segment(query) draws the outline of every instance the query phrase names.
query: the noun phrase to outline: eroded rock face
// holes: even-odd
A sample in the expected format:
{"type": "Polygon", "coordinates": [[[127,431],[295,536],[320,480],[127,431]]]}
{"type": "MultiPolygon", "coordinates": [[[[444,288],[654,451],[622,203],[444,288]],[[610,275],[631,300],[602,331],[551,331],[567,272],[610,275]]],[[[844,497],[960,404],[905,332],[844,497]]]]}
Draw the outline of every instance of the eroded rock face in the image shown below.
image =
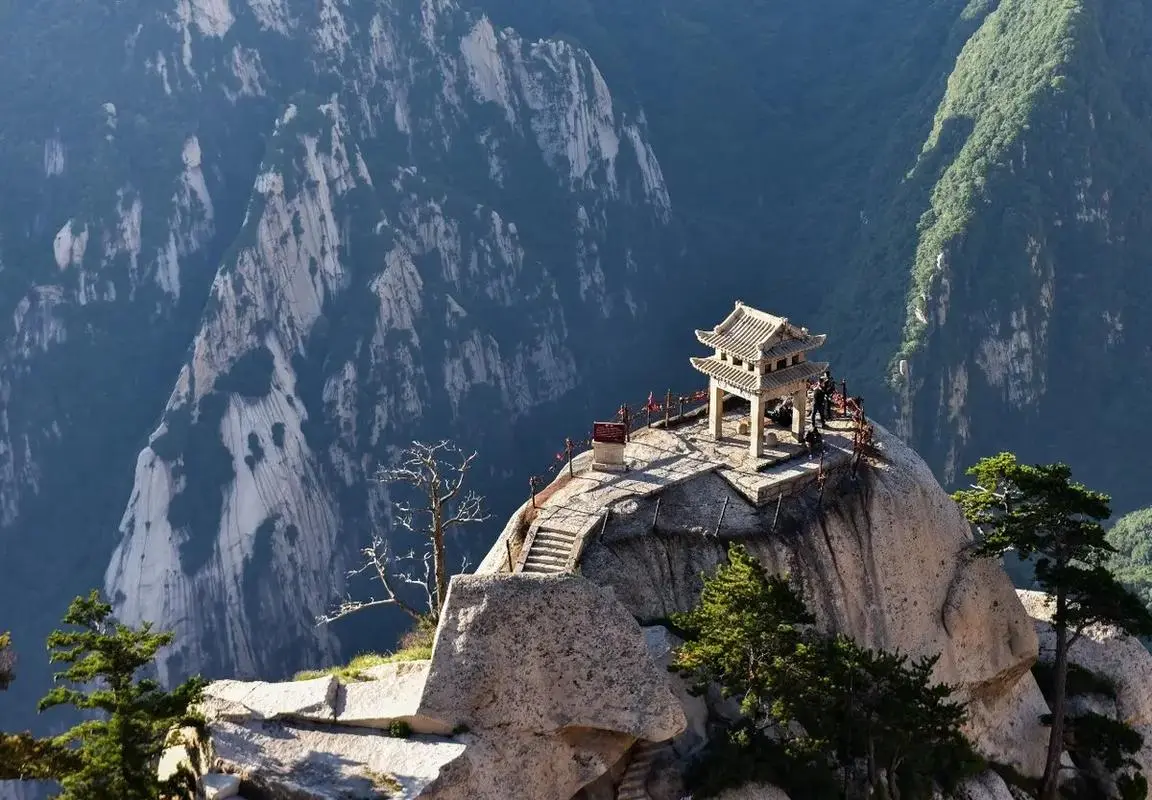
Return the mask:
{"type": "Polygon", "coordinates": [[[437,635],[429,677],[420,705],[420,713],[476,728],[496,728],[533,733],[557,733],[573,729],[608,730],[651,741],[668,740],[685,730],[685,716],[663,673],[651,660],[640,626],[610,592],[578,576],[456,576],[453,581],[437,635]]]}
{"type": "Polygon", "coordinates": [[[511,798],[531,798],[535,800],[569,800],[583,787],[605,774],[617,763],[635,740],[629,735],[599,730],[571,729],[553,736],[537,733],[491,730],[465,736],[468,746],[462,759],[446,770],[442,779],[425,794],[420,796],[442,800],[507,800],[511,798]]]}
{"type": "Polygon", "coordinates": [[[619,600],[643,622],[662,620],[695,605],[704,575],[724,561],[728,542],[740,541],[772,571],[793,575],[823,627],[847,633],[866,646],[903,652],[915,657],[940,654],[936,679],[959,686],[970,701],[969,733],[982,752],[1033,776],[1042,772],[1044,739],[1034,712],[1039,694],[1029,670],[1037,655],[1037,636],[1006,574],[994,561],[970,559],[966,551],[972,540],[969,527],[958,508],[917,455],[887,431],[876,428],[882,459],[862,472],[857,484],[846,478],[830,477],[820,502],[815,488],[784,500],[774,528],[775,503],[756,509],[743,502],[718,475],[707,475],[663,492],[659,533],[650,531],[654,499],[615,509],[601,539],[589,545],[580,563],[583,576],[613,589],[619,600]],[[719,539],[700,534],[714,529],[726,496],[729,500],[719,539]],[[1007,729],[1014,732],[1010,741],[1002,733],[1007,729]]]}
{"type": "Polygon", "coordinates": [[[651,659],[641,627],[608,591],[578,576],[472,576],[454,577],[437,634],[431,667],[418,712],[469,727],[472,736],[463,760],[448,770],[432,796],[449,800],[503,800],[512,796],[538,800],[567,800],[617,766],[637,738],[663,742],[686,730],[685,715],[664,671],[651,659]]]}
{"type": "Polygon", "coordinates": [[[674,752],[682,758],[686,759],[690,757],[706,744],[708,736],[708,724],[710,717],[714,715],[705,697],[692,695],[686,682],[677,675],[666,671],[672,663],[675,649],[684,642],[662,626],[652,626],[643,629],[650,656],[657,665],[666,672],[666,676],[685,714],[686,729],[672,741],[674,752]]]}
{"type": "MultiPolygon", "coordinates": [[[[1152,654],[1136,639],[1111,626],[1097,625],[1089,628],[1071,646],[1068,653],[1070,662],[1107,678],[1115,685],[1116,700],[1094,696],[1073,697],[1069,704],[1069,711],[1078,708],[1094,711],[1127,723],[1144,737],[1144,746],[1135,756],[1145,775],[1152,774],[1152,654]]],[[[1039,639],[1039,653],[1042,661],[1054,660],[1055,632],[1051,624],[1054,608],[1051,597],[1043,592],[1018,590],[1018,595],[1034,622],[1039,639]]]]}
{"type": "MultiPolygon", "coordinates": [[[[342,685],[330,677],[284,683],[217,681],[206,689],[203,708],[210,727],[210,746],[197,769],[239,775],[242,790],[265,800],[325,800],[358,796],[387,784],[396,797],[444,800],[568,800],[591,783],[610,788],[610,774],[637,740],[665,741],[685,731],[685,714],[665,670],[651,656],[649,638],[609,591],[577,576],[516,576],[458,576],[453,580],[430,661],[391,664],[366,670],[367,680],[342,685]],[[417,736],[394,739],[396,721],[407,723],[417,736]]],[[[164,763],[194,762],[187,748],[172,748],[164,763]]],[[[668,640],[651,644],[666,657],[668,640]]]]}
{"type": "Polygon", "coordinates": [[[212,725],[211,737],[215,768],[240,777],[246,792],[273,799],[342,800],[347,797],[372,796],[372,789],[401,787],[400,797],[434,796],[423,793],[440,775],[443,768],[461,757],[466,743],[427,737],[395,738],[379,731],[347,728],[342,730],[274,721],[252,721],[242,724],[218,721],[212,725]]]}
{"type": "Polygon", "coordinates": [[[217,681],[206,687],[202,705],[206,717],[233,720],[292,718],[328,721],[335,719],[335,706],[341,687],[333,676],[326,676],[312,680],[277,683],[227,680],[217,681]]]}
{"type": "MultiPolygon", "coordinates": [[[[1120,719],[1132,725],[1152,726],[1152,656],[1137,639],[1111,626],[1096,625],[1089,628],[1074,642],[1069,650],[1070,661],[1084,668],[1103,675],[1112,680],[1116,687],[1116,710],[1120,719]]],[[[1053,612],[1050,596],[1042,592],[1019,590],[1018,595],[1034,621],[1039,639],[1040,658],[1051,661],[1055,648],[1055,632],[1050,623],[1053,612]]]]}
{"type": "Polygon", "coordinates": [[[1014,796],[1005,782],[999,775],[991,771],[986,771],[966,782],[950,795],[950,800],[1015,800],[1014,796]]]}

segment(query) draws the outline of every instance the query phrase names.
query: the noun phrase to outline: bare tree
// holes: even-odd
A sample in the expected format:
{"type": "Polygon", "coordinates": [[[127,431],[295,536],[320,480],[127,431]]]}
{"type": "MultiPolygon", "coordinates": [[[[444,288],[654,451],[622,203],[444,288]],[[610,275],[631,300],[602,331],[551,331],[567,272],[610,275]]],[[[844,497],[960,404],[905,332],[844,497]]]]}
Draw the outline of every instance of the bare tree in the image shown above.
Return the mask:
{"type": "Polygon", "coordinates": [[[450,528],[467,523],[486,521],[490,516],[482,511],[482,497],[471,490],[464,492],[464,482],[477,453],[465,456],[455,444],[443,440],[435,444],[414,442],[403,451],[398,466],[378,470],[377,479],[385,484],[406,484],[414,488],[421,499],[414,503],[396,501],[394,518],[398,527],[426,537],[429,547],[421,556],[413,550],[402,556],[395,556],[388,541],[378,534],[374,534],[370,545],[363,548],[364,563],[348,573],[348,577],[372,572],[384,591],[384,596],[363,601],[347,597],[333,610],[317,618],[317,624],[325,624],[372,606],[394,605],[417,621],[428,615],[437,621],[446,599],[449,576],[445,540],[446,533],[450,528]],[[397,588],[404,585],[420,587],[429,611],[423,612],[397,594],[397,588]]]}

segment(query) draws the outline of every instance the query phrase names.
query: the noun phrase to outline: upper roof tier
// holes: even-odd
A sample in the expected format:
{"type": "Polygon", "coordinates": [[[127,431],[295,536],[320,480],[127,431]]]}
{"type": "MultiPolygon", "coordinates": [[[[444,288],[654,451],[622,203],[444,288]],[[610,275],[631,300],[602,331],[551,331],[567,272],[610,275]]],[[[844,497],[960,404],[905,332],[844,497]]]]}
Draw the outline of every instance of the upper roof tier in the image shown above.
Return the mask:
{"type": "Polygon", "coordinates": [[[725,320],[711,330],[697,330],[696,335],[699,341],[707,346],[729,353],[744,360],[757,361],[761,359],[781,358],[820,347],[824,344],[827,336],[810,334],[807,330],[793,325],[786,319],[747,306],[737,300],[734,309],[725,320]]]}

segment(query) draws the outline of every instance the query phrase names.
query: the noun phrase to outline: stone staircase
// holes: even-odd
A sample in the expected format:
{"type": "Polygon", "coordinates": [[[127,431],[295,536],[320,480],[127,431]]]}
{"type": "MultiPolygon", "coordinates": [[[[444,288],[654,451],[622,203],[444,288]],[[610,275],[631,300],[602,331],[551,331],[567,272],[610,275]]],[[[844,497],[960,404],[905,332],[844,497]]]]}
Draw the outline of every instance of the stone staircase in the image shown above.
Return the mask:
{"type": "Polygon", "coordinates": [[[548,574],[562,573],[568,571],[577,536],[571,533],[540,528],[536,530],[531,538],[528,554],[521,571],[525,573],[548,574]]]}
{"type": "Polygon", "coordinates": [[[617,790],[616,800],[652,800],[646,790],[646,784],[654,761],[670,748],[670,742],[656,742],[642,741],[633,746],[631,758],[617,790]]]}

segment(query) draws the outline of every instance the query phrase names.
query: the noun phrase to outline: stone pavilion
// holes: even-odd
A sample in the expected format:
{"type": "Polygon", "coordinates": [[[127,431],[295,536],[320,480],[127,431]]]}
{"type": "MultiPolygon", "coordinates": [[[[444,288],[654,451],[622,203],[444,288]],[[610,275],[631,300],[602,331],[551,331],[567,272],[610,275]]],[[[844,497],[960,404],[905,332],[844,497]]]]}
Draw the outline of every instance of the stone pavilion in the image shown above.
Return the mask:
{"type": "Polygon", "coordinates": [[[808,361],[808,353],[824,344],[827,336],[811,334],[807,328],[795,326],[786,319],[753,308],[738,301],[726,319],[710,330],[696,330],[699,342],[715,351],[711,356],[690,358],[692,365],[709,378],[709,431],[716,440],[722,439],[723,407],[725,395],[736,395],[751,403],[749,429],[751,457],[760,458],[764,454],[765,418],[771,402],[791,397],[793,402],[792,432],[800,442],[805,434],[808,382],[828,369],[828,363],[808,361]]]}

